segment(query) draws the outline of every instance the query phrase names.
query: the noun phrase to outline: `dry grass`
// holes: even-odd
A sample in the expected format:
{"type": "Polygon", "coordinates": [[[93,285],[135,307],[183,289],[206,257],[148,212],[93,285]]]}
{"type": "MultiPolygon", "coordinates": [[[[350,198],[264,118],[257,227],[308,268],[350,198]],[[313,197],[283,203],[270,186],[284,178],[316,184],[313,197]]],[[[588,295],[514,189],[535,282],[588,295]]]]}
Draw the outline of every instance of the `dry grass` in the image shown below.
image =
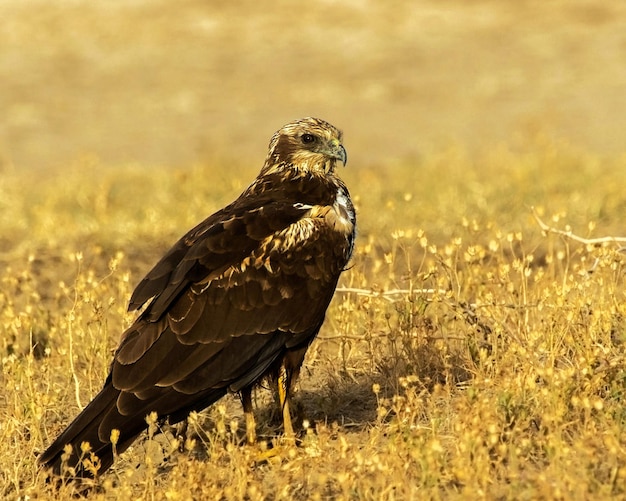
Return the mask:
{"type": "MultiPolygon", "coordinates": [[[[298,395],[302,444],[261,462],[258,451],[243,445],[243,420],[235,398],[193,417],[191,439],[182,444],[168,431],[137,442],[98,483],[92,499],[606,499],[626,496],[625,327],[624,256],[611,246],[587,247],[554,235],[542,235],[528,207],[537,206],[546,221],[586,236],[625,235],[621,223],[625,204],[626,158],[601,158],[540,137],[515,147],[496,146],[471,157],[456,147],[416,162],[365,170],[351,164],[343,172],[359,208],[360,232],[353,267],[343,277],[320,337],[309,352],[298,395]]],[[[134,285],[158,255],[192,224],[238,194],[253,174],[232,178],[232,170],[217,164],[178,169],[103,166],[86,160],[32,184],[27,173],[7,172],[0,182],[1,268],[0,315],[2,370],[0,390],[0,494],[7,499],[65,498],[74,492],[71,485],[54,492],[36,466],[36,456],[100,387],[120,332],[131,320],[124,308],[134,285]]],[[[280,430],[267,390],[258,390],[257,401],[261,436],[271,438],[280,430]]]]}

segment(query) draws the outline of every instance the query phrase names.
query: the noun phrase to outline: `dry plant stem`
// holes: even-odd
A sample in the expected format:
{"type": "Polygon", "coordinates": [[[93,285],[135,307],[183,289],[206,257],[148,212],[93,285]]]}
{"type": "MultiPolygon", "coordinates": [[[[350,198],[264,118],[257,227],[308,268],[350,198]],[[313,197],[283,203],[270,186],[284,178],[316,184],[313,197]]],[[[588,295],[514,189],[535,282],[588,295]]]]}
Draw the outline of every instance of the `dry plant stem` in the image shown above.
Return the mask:
{"type": "MultiPolygon", "coordinates": [[[[76,312],[76,308],[78,301],[78,296],[77,287],[75,286],[73,303],[72,308],[69,314],[68,323],[69,351],[68,352],[70,369],[74,382],[75,392],[75,396],[77,404],[80,409],[83,409],[80,399],[80,383],[74,366],[73,333],[73,326],[76,312]]],[[[82,256],[78,255],[77,254],[78,268],[77,276],[80,275],[80,271],[82,256]]]]}
{"type": "Polygon", "coordinates": [[[423,294],[446,294],[448,291],[441,289],[395,289],[384,291],[379,291],[350,287],[336,287],[336,293],[354,293],[361,296],[377,297],[381,297],[391,302],[395,301],[394,296],[400,295],[423,294]]]}
{"type": "MultiPolygon", "coordinates": [[[[570,230],[566,231],[557,229],[550,226],[543,222],[537,213],[536,208],[531,207],[532,214],[543,232],[560,235],[572,240],[588,245],[596,245],[606,243],[626,244],[626,237],[618,237],[612,236],[593,238],[590,239],[581,237],[575,234],[570,230]]],[[[618,250],[623,251],[625,247],[621,245],[618,250]]]]}

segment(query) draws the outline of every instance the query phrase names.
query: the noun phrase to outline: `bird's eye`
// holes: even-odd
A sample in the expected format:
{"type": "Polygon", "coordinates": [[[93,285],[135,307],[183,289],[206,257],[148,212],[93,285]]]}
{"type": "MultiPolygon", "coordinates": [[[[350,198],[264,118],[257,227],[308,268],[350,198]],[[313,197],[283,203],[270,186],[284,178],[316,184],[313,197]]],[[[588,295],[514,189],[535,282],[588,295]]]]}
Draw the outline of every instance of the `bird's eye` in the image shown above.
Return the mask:
{"type": "Polygon", "coordinates": [[[302,143],[307,144],[313,143],[315,140],[315,136],[307,133],[308,134],[303,134],[301,137],[302,143]]]}

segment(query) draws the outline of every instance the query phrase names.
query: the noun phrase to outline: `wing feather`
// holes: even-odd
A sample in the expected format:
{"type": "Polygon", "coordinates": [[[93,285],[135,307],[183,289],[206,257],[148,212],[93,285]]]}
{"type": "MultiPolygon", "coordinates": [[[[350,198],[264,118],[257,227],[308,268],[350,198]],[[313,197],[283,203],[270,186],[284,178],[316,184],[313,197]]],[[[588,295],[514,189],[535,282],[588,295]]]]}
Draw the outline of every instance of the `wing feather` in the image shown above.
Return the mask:
{"type": "Polygon", "coordinates": [[[263,374],[280,354],[289,334],[284,332],[269,336],[256,336],[245,338],[234,338],[229,342],[227,347],[216,356],[206,362],[187,377],[172,386],[176,391],[186,394],[193,394],[211,387],[227,387],[234,385],[239,388],[251,383],[257,378],[250,379],[250,369],[253,365],[263,374]]]}
{"type": "MultiPolygon", "coordinates": [[[[278,337],[276,332],[288,332],[291,337],[304,333],[311,337],[311,326],[318,330],[337,281],[303,280],[299,274],[273,273],[262,267],[251,271],[233,271],[202,289],[190,289],[173,303],[167,316],[159,321],[150,323],[140,317],[132,333],[126,336],[116,355],[112,370],[113,382],[116,387],[128,392],[144,392],[153,386],[172,386],[181,392],[204,390],[223,379],[234,380],[237,369],[258,360],[258,354],[254,352],[255,343],[271,346],[278,337]],[[232,351],[232,344],[238,337],[246,337],[246,341],[236,341],[253,351],[242,350],[232,351]],[[287,298],[281,292],[281,284],[289,288],[290,293],[287,298]],[[196,371],[203,366],[202,379],[196,371]],[[216,374],[217,380],[207,374],[212,371],[216,374]],[[272,343],[266,338],[271,333],[272,343]],[[140,333],[148,333],[144,339],[140,333]]],[[[314,257],[311,262],[318,262],[314,257]]]]}
{"type": "Polygon", "coordinates": [[[115,360],[122,365],[128,365],[137,362],[160,338],[164,327],[163,322],[146,323],[138,320],[123,334],[120,344],[115,356],[115,360]]]}
{"type": "Polygon", "coordinates": [[[167,318],[170,329],[178,336],[185,335],[199,323],[202,317],[206,303],[203,297],[201,300],[192,290],[187,290],[172,306],[167,314],[167,318]]]}
{"type": "MultiPolygon", "coordinates": [[[[257,203],[256,209],[250,209],[250,202],[238,208],[236,203],[212,216],[192,230],[175,245],[138,286],[131,301],[131,308],[150,294],[156,295],[153,301],[123,337],[112,367],[113,385],[125,391],[146,391],[151,385],[170,385],[181,381],[203,360],[212,357],[219,351],[215,348],[199,349],[196,344],[223,343],[229,339],[248,334],[264,335],[279,330],[299,332],[307,327],[311,302],[317,302],[323,288],[334,289],[332,281],[311,287],[310,280],[301,280],[304,268],[317,267],[320,262],[311,250],[294,259],[292,249],[281,255],[278,249],[285,246],[285,238],[295,240],[298,234],[289,236],[290,228],[311,210],[306,206],[283,202],[271,201],[267,206],[257,203]],[[160,292],[155,289],[166,275],[169,279],[160,292]],[[266,263],[278,258],[274,268],[266,263]],[[279,239],[271,246],[272,235],[279,239]],[[186,369],[175,369],[180,365],[187,365],[186,369]]],[[[306,234],[309,244],[316,246],[319,237],[310,230],[306,234]]],[[[326,274],[316,273],[320,278],[326,274]]],[[[323,253],[320,247],[316,252],[323,253]]]]}

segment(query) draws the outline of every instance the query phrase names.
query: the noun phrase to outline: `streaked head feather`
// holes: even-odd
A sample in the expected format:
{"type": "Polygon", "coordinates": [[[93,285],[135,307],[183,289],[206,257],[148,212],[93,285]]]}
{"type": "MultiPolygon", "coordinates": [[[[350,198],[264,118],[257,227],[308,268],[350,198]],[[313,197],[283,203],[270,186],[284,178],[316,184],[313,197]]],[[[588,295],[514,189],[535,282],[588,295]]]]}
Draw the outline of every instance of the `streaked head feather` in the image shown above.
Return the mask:
{"type": "Polygon", "coordinates": [[[288,168],[299,170],[303,173],[315,173],[326,174],[333,171],[338,160],[345,164],[347,158],[345,149],[342,144],[342,132],[331,124],[318,118],[307,117],[287,124],[275,133],[270,141],[267,159],[261,173],[263,174],[288,168]]]}

